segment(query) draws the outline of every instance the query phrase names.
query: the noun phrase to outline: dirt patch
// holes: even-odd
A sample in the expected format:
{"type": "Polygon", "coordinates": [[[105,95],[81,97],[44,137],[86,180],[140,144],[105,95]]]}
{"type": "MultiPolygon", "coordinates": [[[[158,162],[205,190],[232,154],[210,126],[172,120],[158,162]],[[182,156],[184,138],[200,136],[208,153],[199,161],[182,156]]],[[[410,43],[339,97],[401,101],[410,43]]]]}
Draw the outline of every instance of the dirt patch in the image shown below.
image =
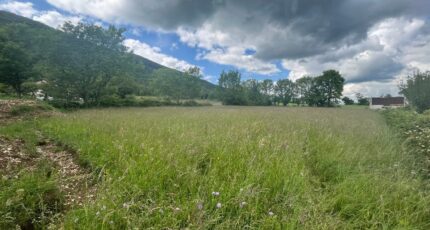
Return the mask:
{"type": "Polygon", "coordinates": [[[7,124],[29,118],[44,116],[48,116],[53,114],[52,107],[48,105],[40,103],[40,102],[32,100],[11,99],[9,100],[0,100],[0,124],[7,124]]]}
{"type": "Polygon", "coordinates": [[[59,176],[59,183],[61,191],[65,194],[65,205],[70,207],[75,205],[82,206],[86,202],[90,202],[94,201],[97,189],[93,175],[89,170],[80,166],[75,159],[74,153],[56,145],[51,141],[45,140],[35,149],[39,154],[55,163],[57,172],[59,176]]]}
{"type": "Polygon", "coordinates": [[[65,206],[69,208],[75,206],[81,206],[85,203],[94,201],[97,188],[96,188],[92,173],[87,169],[80,166],[75,159],[73,151],[66,150],[62,147],[57,145],[53,142],[45,139],[41,140],[36,148],[36,154],[28,154],[25,150],[24,145],[24,141],[19,139],[12,140],[6,137],[0,136],[0,173],[4,179],[19,178],[19,172],[26,172],[34,170],[35,168],[41,160],[48,160],[54,163],[58,176],[58,181],[59,189],[63,192],[65,200],[65,206]]]}
{"type": "Polygon", "coordinates": [[[11,140],[5,137],[0,136],[0,173],[3,177],[3,179],[16,178],[19,176],[16,172],[21,169],[24,168],[28,170],[33,170],[36,165],[40,159],[32,156],[26,153],[24,149],[24,141],[20,139],[11,140]]]}

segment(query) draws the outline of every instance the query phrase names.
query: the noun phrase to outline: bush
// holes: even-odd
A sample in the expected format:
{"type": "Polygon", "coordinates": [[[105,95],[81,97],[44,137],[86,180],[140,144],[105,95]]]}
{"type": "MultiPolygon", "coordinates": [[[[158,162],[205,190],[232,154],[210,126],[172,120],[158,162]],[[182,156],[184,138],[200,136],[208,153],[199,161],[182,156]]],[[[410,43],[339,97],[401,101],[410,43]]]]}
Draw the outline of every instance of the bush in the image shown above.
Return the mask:
{"type": "Polygon", "coordinates": [[[74,109],[81,108],[82,106],[82,104],[76,101],[69,101],[62,99],[55,99],[51,101],[49,101],[49,104],[56,108],[65,109],[74,109]]]}
{"type": "Polygon", "coordinates": [[[413,111],[405,109],[395,109],[391,110],[382,111],[389,125],[395,127],[399,132],[401,136],[405,139],[405,143],[408,147],[410,152],[417,154],[421,157],[424,157],[426,162],[428,162],[426,166],[430,170],[430,119],[429,112],[426,111],[424,114],[419,114],[413,111]]]}

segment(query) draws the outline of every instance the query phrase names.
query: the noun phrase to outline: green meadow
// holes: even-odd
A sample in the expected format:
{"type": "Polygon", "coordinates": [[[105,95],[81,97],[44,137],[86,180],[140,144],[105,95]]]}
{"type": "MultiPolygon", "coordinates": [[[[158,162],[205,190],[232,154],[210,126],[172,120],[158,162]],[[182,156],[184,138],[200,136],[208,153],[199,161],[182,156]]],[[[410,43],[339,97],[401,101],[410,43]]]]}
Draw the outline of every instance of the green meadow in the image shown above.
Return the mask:
{"type": "Polygon", "coordinates": [[[381,114],[365,109],[250,107],[228,107],[214,106],[194,108],[163,108],[95,109],[83,110],[38,121],[37,126],[47,136],[76,150],[80,162],[90,166],[98,179],[96,200],[74,208],[66,212],[63,225],[67,229],[75,228],[88,229],[131,229],[135,228],[172,229],[182,228],[201,229],[353,229],[371,228],[376,229],[430,229],[430,195],[427,182],[415,171],[416,160],[413,155],[408,154],[402,142],[392,129],[387,126],[381,114]]]}

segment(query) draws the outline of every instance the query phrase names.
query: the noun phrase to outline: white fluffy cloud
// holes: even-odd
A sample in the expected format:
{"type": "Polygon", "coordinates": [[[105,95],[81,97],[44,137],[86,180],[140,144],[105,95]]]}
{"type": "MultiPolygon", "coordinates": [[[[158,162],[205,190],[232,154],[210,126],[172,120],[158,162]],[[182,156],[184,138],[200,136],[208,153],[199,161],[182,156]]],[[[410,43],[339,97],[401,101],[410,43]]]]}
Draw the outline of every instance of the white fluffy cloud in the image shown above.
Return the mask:
{"type": "Polygon", "coordinates": [[[5,10],[22,16],[30,18],[36,14],[37,13],[39,13],[33,8],[33,4],[30,2],[25,2],[9,1],[5,1],[0,3],[0,10],[5,10]]]}
{"type": "Polygon", "coordinates": [[[143,42],[133,39],[126,39],[123,44],[136,54],[163,65],[168,67],[182,71],[194,66],[184,61],[162,53],[159,47],[152,47],[149,45],[143,42]]]}
{"type": "Polygon", "coordinates": [[[38,21],[54,28],[57,28],[61,25],[65,23],[63,22],[69,21],[73,23],[77,23],[83,19],[79,16],[66,16],[61,14],[57,11],[52,10],[48,11],[39,11],[34,8],[33,3],[29,2],[7,1],[3,1],[5,2],[0,2],[0,10],[4,10],[38,21]]]}

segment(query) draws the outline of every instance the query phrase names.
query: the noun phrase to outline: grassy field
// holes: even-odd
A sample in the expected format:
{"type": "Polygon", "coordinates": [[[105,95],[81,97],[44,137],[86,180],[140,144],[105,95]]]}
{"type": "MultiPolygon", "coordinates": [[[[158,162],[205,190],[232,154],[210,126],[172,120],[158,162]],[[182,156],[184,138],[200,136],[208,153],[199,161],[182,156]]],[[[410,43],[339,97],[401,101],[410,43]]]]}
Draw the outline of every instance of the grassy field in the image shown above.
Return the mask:
{"type": "Polygon", "coordinates": [[[66,228],[101,229],[151,228],[156,229],[170,228],[233,229],[243,228],[290,229],[296,228],[313,229],[348,229],[355,228],[394,229],[430,229],[430,194],[428,184],[416,173],[414,156],[407,154],[399,139],[385,123],[382,116],[378,113],[364,109],[279,108],[275,107],[231,107],[215,106],[191,108],[165,108],[84,110],[39,121],[36,126],[46,135],[77,150],[81,161],[90,165],[99,178],[96,203],[74,208],[66,213],[64,224],[66,228]]]}

